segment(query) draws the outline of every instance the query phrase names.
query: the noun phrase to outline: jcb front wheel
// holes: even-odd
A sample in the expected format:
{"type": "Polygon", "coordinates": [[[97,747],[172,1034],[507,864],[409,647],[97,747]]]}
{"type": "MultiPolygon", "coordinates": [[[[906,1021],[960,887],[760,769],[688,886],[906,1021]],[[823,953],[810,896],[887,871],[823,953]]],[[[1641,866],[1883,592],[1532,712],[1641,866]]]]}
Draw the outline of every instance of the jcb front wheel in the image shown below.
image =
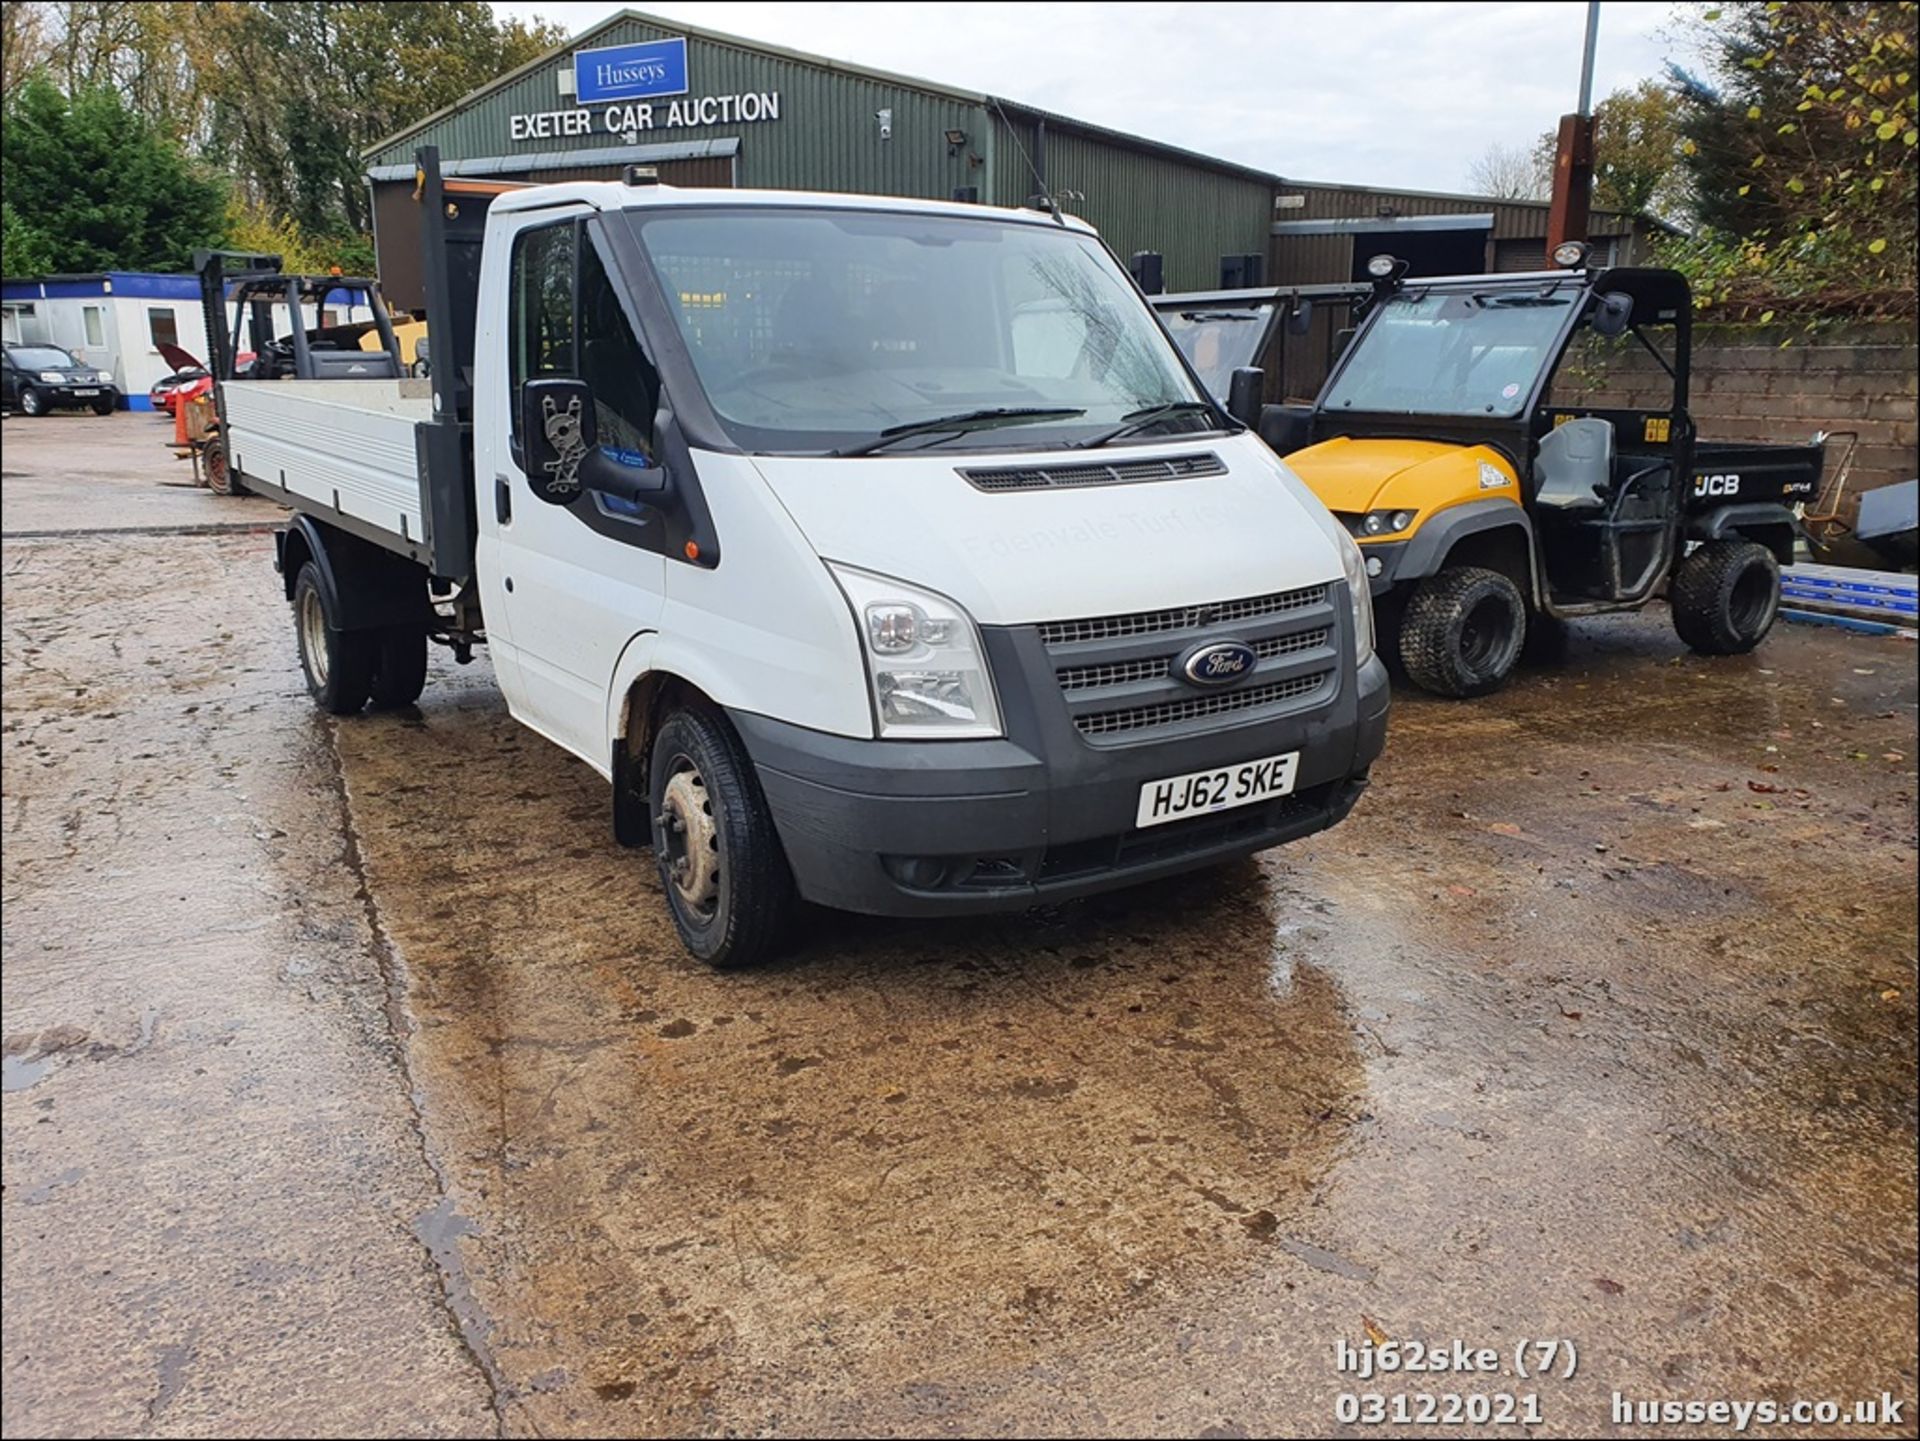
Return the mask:
{"type": "Polygon", "coordinates": [[[1743,654],[1755,648],[1770,630],[1778,613],[1781,590],[1779,566],[1773,554],[1764,546],[1747,540],[1707,542],[1684,559],[1676,570],[1668,593],[1675,628],[1681,639],[1696,652],[1709,655],[1743,654]]]}
{"type": "Polygon", "coordinates": [[[1516,584],[1496,570],[1465,566],[1445,569],[1419,583],[1408,601],[1400,623],[1398,651],[1409,679],[1424,689],[1443,696],[1463,698],[1489,694],[1506,683],[1524,647],[1527,627],[1526,604],[1516,584]]]}

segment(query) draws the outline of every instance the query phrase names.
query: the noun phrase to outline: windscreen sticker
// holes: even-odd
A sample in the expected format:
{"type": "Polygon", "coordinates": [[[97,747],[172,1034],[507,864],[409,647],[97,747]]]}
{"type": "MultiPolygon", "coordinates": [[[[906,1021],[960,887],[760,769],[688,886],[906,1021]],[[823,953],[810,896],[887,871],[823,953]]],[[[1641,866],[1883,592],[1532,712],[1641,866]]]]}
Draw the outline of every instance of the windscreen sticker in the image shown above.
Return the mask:
{"type": "Polygon", "coordinates": [[[1513,399],[1519,394],[1520,386],[1516,383],[1510,383],[1503,388],[1501,394],[1504,399],[1513,399]]]}

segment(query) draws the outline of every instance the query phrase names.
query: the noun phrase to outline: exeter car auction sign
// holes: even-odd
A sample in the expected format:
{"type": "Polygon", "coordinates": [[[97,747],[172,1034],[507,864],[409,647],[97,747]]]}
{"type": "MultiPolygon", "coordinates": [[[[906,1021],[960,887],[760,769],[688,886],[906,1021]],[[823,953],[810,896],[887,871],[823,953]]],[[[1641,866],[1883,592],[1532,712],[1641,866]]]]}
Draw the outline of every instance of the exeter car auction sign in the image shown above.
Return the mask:
{"type": "Polygon", "coordinates": [[[510,117],[510,135],[514,142],[540,141],[559,137],[588,136],[600,130],[613,137],[643,131],[779,120],[779,92],[751,92],[725,95],[689,96],[686,40],[678,38],[580,51],[573,56],[574,98],[578,109],[515,114],[510,117]]]}

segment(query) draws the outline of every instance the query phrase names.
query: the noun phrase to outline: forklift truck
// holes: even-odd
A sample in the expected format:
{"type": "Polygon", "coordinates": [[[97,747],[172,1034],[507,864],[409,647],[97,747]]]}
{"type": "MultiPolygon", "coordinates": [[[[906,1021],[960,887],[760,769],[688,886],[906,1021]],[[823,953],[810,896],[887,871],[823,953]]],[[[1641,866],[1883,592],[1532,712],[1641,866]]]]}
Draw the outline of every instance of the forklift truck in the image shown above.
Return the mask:
{"type": "Polygon", "coordinates": [[[1158,297],[1155,303],[1171,333],[1215,385],[1225,375],[1228,407],[1278,452],[1362,546],[1385,640],[1414,683],[1443,696],[1479,696],[1500,688],[1522,654],[1530,622],[1638,609],[1665,587],[1680,638],[1701,654],[1743,654],[1763,640],[1778,614],[1781,565],[1791,563],[1800,527],[1795,508],[1815,495],[1824,464],[1823,446],[1701,443],[1688,413],[1692,303],[1686,278],[1671,269],[1587,268],[1585,246],[1561,246],[1553,272],[1407,279],[1404,261],[1375,256],[1370,287],[1316,287],[1319,300],[1349,303],[1355,324],[1312,404],[1262,404],[1263,361],[1282,333],[1304,334],[1313,297],[1281,290],[1158,297]],[[1644,346],[1672,384],[1666,402],[1649,409],[1607,409],[1581,403],[1582,363],[1613,346],[1644,346]]]}

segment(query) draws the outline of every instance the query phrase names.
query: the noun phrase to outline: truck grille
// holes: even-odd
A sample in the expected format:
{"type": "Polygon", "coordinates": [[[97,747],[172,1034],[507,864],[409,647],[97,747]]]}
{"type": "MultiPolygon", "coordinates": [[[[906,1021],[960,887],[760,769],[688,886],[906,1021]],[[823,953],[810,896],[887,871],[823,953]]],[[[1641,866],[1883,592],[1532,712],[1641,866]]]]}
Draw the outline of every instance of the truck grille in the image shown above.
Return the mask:
{"type": "MultiPolygon", "coordinates": [[[[1056,673],[1062,690],[1069,691],[1118,685],[1167,676],[1172,657],[1161,656],[1148,659],[1062,669],[1056,673]]],[[[1328,643],[1329,631],[1324,627],[1310,631],[1261,638],[1252,644],[1256,655],[1262,659],[1314,649],[1328,643]]]]}
{"type": "Polygon", "coordinates": [[[1215,454],[1204,452],[1161,458],[1065,465],[959,469],[958,473],[978,489],[993,492],[1136,483],[1216,476],[1227,473],[1227,467],[1215,454]]]}
{"type": "Polygon", "coordinates": [[[1043,643],[1052,646],[1180,630],[1283,614],[1326,603],[1327,587],[1323,585],[1233,601],[1089,619],[1042,623],[1040,630],[1043,643]]]}
{"type": "Polygon", "coordinates": [[[1154,611],[1043,623],[1037,629],[1073,725],[1089,742],[1099,745],[1123,744],[1171,733],[1194,732],[1295,710],[1330,699],[1336,688],[1341,633],[1336,623],[1337,590],[1330,585],[1318,585],[1295,590],[1154,611]],[[1252,648],[1257,660],[1241,683],[1225,688],[1197,688],[1180,673],[1177,662],[1193,646],[1233,640],[1252,648]]]}

